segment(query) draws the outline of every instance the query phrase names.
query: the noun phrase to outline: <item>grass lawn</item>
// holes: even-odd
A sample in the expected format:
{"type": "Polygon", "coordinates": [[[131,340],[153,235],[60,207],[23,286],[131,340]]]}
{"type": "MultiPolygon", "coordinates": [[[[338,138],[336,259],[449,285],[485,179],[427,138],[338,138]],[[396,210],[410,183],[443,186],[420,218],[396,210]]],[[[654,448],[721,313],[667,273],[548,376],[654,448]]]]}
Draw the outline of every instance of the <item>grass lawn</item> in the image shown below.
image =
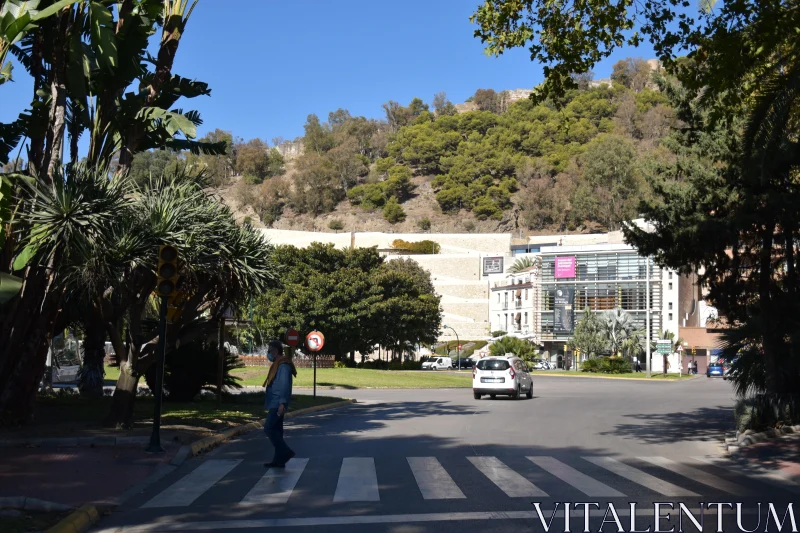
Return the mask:
{"type": "MultiPolygon", "coordinates": [[[[349,389],[376,388],[396,388],[403,389],[426,388],[468,388],[472,386],[471,373],[466,373],[459,375],[448,373],[412,371],[390,371],[367,369],[343,368],[333,369],[317,369],[317,385],[324,387],[334,386],[349,389]]],[[[267,368],[255,367],[251,367],[244,369],[236,369],[232,373],[241,378],[240,384],[244,385],[261,386],[267,374],[267,368]]],[[[300,368],[294,382],[294,387],[313,387],[313,369],[300,368]]]]}
{"type": "MultiPolygon", "coordinates": [[[[134,428],[126,432],[103,427],[102,420],[109,411],[112,398],[108,396],[92,399],[82,398],[77,395],[60,394],[53,396],[42,396],[37,401],[35,422],[20,429],[4,429],[0,431],[2,438],[63,437],[115,435],[147,435],[151,427],[154,407],[153,398],[144,396],[136,398],[134,413],[134,428]]],[[[163,402],[162,427],[166,430],[172,428],[179,432],[205,435],[264,418],[264,393],[229,394],[223,397],[221,409],[217,410],[217,399],[212,396],[205,396],[200,400],[192,402],[163,402]]],[[[293,394],[289,412],[313,406],[342,401],[344,398],[293,394]]]]}
{"type": "Polygon", "coordinates": [[[0,530],[4,533],[24,533],[32,531],[45,531],[67,516],[70,512],[52,512],[48,513],[28,511],[22,510],[19,517],[0,517],[0,530]]]}
{"type": "MultiPolygon", "coordinates": [[[[632,372],[620,374],[610,374],[568,371],[559,372],[545,371],[534,371],[531,373],[535,375],[552,376],[574,377],[589,378],[611,378],[634,379],[647,379],[645,372],[638,373],[632,372]]],[[[672,381],[676,381],[682,379],[690,379],[697,376],[672,374],[652,373],[651,380],[672,381]]]]}

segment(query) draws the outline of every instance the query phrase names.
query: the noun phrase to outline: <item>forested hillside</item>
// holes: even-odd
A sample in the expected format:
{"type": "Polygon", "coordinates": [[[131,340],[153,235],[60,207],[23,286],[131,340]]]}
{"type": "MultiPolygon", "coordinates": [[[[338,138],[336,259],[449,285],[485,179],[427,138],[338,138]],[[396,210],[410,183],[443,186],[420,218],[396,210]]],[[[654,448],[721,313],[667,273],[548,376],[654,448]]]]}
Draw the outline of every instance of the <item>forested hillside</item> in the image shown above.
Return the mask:
{"type": "Polygon", "coordinates": [[[533,105],[528,99],[509,103],[505,93],[481,89],[470,99],[469,110],[461,112],[440,92],[429,105],[417,97],[406,106],[391,101],[383,105],[385,120],[354,117],[344,108],[330,113],[324,123],[315,115],[308,116],[303,137],[292,142],[300,152],[286,152],[284,139],[273,139],[272,146],[259,139],[245,141],[218,130],[204,140],[228,142],[229,150],[225,156],[185,156],[155,152],[138,155],[133,171],[142,176],[167,164],[185,164],[204,169],[220,189],[220,195],[253,224],[284,228],[328,230],[461,231],[589,231],[618,228],[622,220],[636,216],[639,200],[649,194],[643,175],[650,164],[669,155],[658,145],[675,121],[666,97],[656,89],[650,64],[642,60],[630,59],[617,63],[609,83],[593,83],[589,75],[579,80],[581,88],[568,93],[560,111],[551,103],[533,105]]]}

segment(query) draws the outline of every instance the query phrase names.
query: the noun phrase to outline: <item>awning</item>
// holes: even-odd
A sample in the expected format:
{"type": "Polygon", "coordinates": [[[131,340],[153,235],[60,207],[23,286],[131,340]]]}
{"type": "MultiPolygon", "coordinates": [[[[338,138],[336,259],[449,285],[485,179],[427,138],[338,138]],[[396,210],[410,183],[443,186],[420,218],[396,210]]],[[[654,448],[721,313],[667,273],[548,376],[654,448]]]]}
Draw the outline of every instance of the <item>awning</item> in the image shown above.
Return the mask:
{"type": "Polygon", "coordinates": [[[517,289],[516,292],[516,296],[517,298],[521,298],[522,293],[522,289],[517,289]]]}

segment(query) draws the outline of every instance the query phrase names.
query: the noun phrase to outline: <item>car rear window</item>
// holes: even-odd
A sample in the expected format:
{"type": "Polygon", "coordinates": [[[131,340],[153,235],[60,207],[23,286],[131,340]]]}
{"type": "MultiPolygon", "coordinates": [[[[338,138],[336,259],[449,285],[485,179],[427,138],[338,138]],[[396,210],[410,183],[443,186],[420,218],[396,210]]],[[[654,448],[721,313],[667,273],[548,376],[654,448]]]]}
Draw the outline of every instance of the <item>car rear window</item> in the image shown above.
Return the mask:
{"type": "Polygon", "coordinates": [[[510,366],[508,361],[504,360],[480,360],[477,365],[477,369],[482,370],[507,370],[510,366]]]}

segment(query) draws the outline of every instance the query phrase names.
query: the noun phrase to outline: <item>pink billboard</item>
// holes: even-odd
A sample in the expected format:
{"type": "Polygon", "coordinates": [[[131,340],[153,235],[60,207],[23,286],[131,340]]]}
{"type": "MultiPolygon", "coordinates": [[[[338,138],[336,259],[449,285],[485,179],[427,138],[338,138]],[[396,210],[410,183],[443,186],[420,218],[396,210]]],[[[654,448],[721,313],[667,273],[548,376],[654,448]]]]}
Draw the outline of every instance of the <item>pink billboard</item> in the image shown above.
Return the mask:
{"type": "Polygon", "coordinates": [[[562,256],[555,258],[555,279],[572,278],[576,277],[576,256],[562,256]]]}

